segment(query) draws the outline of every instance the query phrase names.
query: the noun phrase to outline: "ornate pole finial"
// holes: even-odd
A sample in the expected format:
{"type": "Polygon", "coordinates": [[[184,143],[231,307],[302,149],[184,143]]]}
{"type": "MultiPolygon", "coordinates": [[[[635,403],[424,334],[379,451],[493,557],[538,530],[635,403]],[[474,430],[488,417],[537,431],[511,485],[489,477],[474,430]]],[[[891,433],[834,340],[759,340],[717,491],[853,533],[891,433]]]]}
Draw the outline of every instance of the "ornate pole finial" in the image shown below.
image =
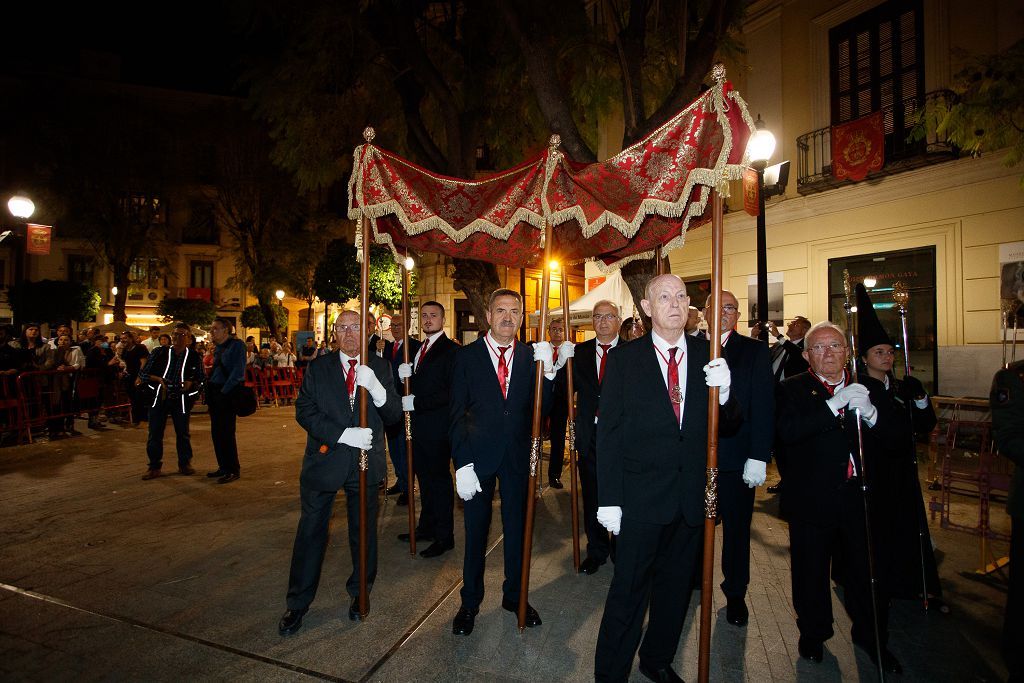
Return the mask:
{"type": "Polygon", "coordinates": [[[905,284],[901,281],[897,281],[893,283],[893,289],[892,296],[897,308],[899,314],[903,315],[907,312],[909,300],[909,293],[905,284]]]}
{"type": "Polygon", "coordinates": [[[556,148],[560,146],[561,142],[560,135],[556,134],[552,134],[549,139],[549,145],[552,149],[552,152],[556,148]]]}
{"type": "Polygon", "coordinates": [[[843,274],[843,287],[847,304],[848,306],[850,301],[851,295],[851,286],[850,275],[848,269],[844,269],[843,274]]]}
{"type": "Polygon", "coordinates": [[[721,62],[716,62],[712,68],[711,74],[713,80],[716,84],[720,84],[724,82],[726,78],[726,70],[725,65],[721,62]]]}
{"type": "Polygon", "coordinates": [[[372,126],[367,126],[363,132],[363,137],[367,144],[372,143],[376,135],[375,130],[372,126]]]}

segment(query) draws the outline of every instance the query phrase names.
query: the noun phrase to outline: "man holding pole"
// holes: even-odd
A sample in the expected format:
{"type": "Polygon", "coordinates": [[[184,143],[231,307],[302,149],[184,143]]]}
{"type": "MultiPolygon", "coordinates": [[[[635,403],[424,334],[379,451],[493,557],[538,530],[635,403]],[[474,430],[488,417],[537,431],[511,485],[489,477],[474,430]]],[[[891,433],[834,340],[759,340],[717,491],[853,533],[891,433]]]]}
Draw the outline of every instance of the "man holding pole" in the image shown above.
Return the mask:
{"type": "Polygon", "coordinates": [[[301,513],[293,550],[287,595],[287,610],[279,622],[279,634],[289,635],[298,631],[316,593],[328,537],[329,522],[335,497],[340,489],[345,489],[349,529],[348,538],[353,568],[345,586],[353,599],[349,612],[350,620],[359,620],[359,476],[361,451],[366,451],[368,460],[367,532],[367,585],[370,590],[375,579],[377,559],[376,546],[377,484],[383,480],[386,469],[382,426],[400,420],[401,405],[388,364],[371,352],[366,366],[360,363],[361,316],[355,311],[343,311],[336,320],[335,331],[340,351],[315,360],[307,367],[296,403],[296,419],[308,434],[300,478],[301,513]],[[375,407],[367,412],[367,428],[359,428],[360,394],[357,387],[365,387],[375,407]]]}
{"type": "MultiPolygon", "coordinates": [[[[388,496],[398,494],[397,505],[402,506],[408,504],[408,495],[410,488],[407,481],[406,450],[406,437],[403,420],[385,428],[388,450],[396,477],[396,483],[385,491],[388,496]]],[[[399,368],[402,363],[403,355],[402,347],[407,344],[412,359],[420,349],[421,344],[418,340],[406,335],[402,315],[395,315],[391,320],[391,330],[395,341],[384,341],[383,357],[389,361],[392,367],[396,391],[402,392],[402,379],[399,375],[399,368]]]]}
{"type": "MultiPolygon", "coordinates": [[[[497,289],[489,296],[486,318],[489,329],[487,334],[457,351],[453,368],[450,404],[452,456],[456,470],[456,491],[463,500],[466,537],[463,573],[462,604],[453,622],[453,635],[470,635],[484,594],[483,580],[486,545],[496,484],[500,481],[504,560],[503,610],[518,613],[529,476],[535,369],[535,362],[544,362],[545,378],[542,394],[545,412],[549,405],[555,371],[551,344],[541,341],[531,347],[517,342],[516,337],[523,315],[522,296],[513,289],[497,289]]],[[[527,605],[525,626],[538,627],[542,622],[536,609],[527,605]]]]}
{"type": "MultiPolygon", "coordinates": [[[[548,472],[548,483],[551,488],[562,489],[561,475],[564,463],[566,431],[568,414],[564,379],[560,383],[559,378],[564,378],[565,372],[562,368],[556,377],[554,392],[554,401],[552,405],[548,421],[549,425],[550,449],[548,472]]],[[[549,322],[548,331],[549,340],[553,348],[553,358],[557,363],[560,347],[567,340],[566,324],[564,318],[554,318],[549,322]]]]}
{"type": "Polygon", "coordinates": [[[742,421],[736,401],[729,397],[730,371],[724,358],[711,361],[708,341],[684,334],[689,302],[684,283],[675,275],[660,275],[649,281],[641,305],[652,320],[652,333],[623,346],[610,355],[601,387],[597,431],[598,521],[618,537],[615,568],[602,619],[595,658],[595,678],[599,681],[626,681],[639,644],[640,672],[655,682],[682,681],[671,667],[689,604],[692,581],[703,536],[709,386],[720,387],[720,433],[733,434],[742,421]],[[640,645],[644,614],[649,610],[648,628],[640,645]]]}

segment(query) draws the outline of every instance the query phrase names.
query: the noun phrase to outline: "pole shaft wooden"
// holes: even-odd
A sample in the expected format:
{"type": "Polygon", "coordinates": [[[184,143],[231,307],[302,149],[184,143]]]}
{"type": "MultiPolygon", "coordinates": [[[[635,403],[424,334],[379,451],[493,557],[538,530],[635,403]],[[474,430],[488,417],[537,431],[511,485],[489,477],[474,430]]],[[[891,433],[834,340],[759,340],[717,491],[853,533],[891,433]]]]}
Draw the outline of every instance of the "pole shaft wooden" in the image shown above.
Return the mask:
{"type": "MultiPolygon", "coordinates": [[[[415,496],[412,435],[411,426],[411,413],[404,411],[406,469],[407,481],[407,500],[409,535],[409,551],[411,556],[415,556],[416,552],[415,525],[415,496]]],[[[408,270],[403,263],[402,272],[402,311],[403,329],[405,336],[409,338],[409,318],[408,295],[410,274],[408,270]]],[[[407,338],[402,344],[402,351],[403,363],[410,364],[410,352],[407,338]]],[[[404,395],[409,396],[411,392],[411,379],[406,377],[403,381],[404,395]]]]}
{"type": "Polygon", "coordinates": [[[655,255],[656,275],[660,276],[661,275],[665,274],[665,271],[663,259],[663,249],[662,245],[658,245],[655,250],[655,255]]]}
{"type": "MultiPolygon", "coordinates": [[[[579,515],[578,506],[577,471],[577,453],[574,422],[575,418],[573,368],[573,358],[568,358],[565,366],[567,395],[567,418],[570,435],[568,454],[569,458],[571,510],[571,521],[574,569],[578,572],[580,563],[579,515]]],[[[573,341],[570,337],[571,333],[569,303],[568,274],[563,263],[561,279],[561,301],[566,341],[573,341]]]]}
{"type": "MultiPolygon", "coordinates": [[[[525,627],[528,600],[529,583],[536,496],[542,431],[542,407],[544,374],[543,363],[538,361],[535,366],[531,448],[530,459],[530,474],[528,482],[526,518],[523,540],[523,557],[522,561],[520,595],[518,609],[518,625],[521,633],[525,627]]],[[[538,323],[538,342],[543,341],[543,333],[547,326],[548,308],[548,299],[551,271],[550,266],[553,236],[550,223],[545,222],[545,240],[542,283],[540,295],[540,317],[538,323]]],[[[524,304],[524,318],[526,313],[524,304]]]]}
{"type": "MultiPolygon", "coordinates": [[[[708,398],[707,449],[707,467],[705,497],[705,516],[703,546],[703,561],[699,640],[698,681],[706,683],[709,679],[713,578],[715,539],[715,525],[717,514],[719,391],[718,387],[710,387],[708,398]]],[[[721,358],[722,241],[722,226],[723,212],[722,199],[718,191],[712,189],[712,254],[711,301],[708,310],[713,312],[710,318],[710,335],[711,359],[721,358]]],[[[687,381],[699,381],[699,378],[689,377],[687,381]]]]}
{"type": "MultiPolygon", "coordinates": [[[[368,541],[367,536],[367,473],[366,460],[368,455],[365,451],[360,453],[359,486],[359,585],[358,608],[361,618],[365,618],[368,613],[367,566],[368,541]]],[[[362,238],[361,251],[362,255],[360,300],[361,304],[361,316],[360,328],[368,323],[369,314],[369,272],[371,229],[368,220],[364,217],[362,221],[362,238]]],[[[368,425],[368,416],[367,405],[369,397],[366,387],[359,387],[359,426],[365,429],[368,425]]],[[[368,346],[370,329],[366,329],[360,338],[360,358],[365,365],[369,365],[369,351],[368,346]]]]}

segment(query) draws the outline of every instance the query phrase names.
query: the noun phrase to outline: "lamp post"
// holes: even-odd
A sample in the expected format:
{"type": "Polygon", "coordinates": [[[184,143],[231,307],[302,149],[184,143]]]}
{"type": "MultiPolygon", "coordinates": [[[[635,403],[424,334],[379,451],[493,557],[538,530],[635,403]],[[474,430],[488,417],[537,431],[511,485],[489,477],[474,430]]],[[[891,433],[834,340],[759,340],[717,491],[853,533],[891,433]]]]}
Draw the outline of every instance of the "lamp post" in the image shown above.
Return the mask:
{"type": "Polygon", "coordinates": [[[757,249],[757,309],[759,330],[758,338],[764,341],[768,341],[768,301],[765,211],[765,189],[764,174],[767,163],[774,151],[776,144],[775,139],[759,115],[755,125],[755,132],[748,143],[747,149],[751,165],[757,173],[758,181],[757,249]]]}
{"type": "MultiPolygon", "coordinates": [[[[17,229],[12,232],[13,242],[14,284],[18,286],[18,305],[15,310],[12,301],[12,319],[16,329],[20,325],[23,312],[25,285],[25,261],[26,257],[25,242],[25,232],[21,229],[17,229]]],[[[35,210],[34,202],[26,196],[17,195],[10,198],[7,204],[9,212],[21,222],[25,222],[32,216],[35,210]]]]}

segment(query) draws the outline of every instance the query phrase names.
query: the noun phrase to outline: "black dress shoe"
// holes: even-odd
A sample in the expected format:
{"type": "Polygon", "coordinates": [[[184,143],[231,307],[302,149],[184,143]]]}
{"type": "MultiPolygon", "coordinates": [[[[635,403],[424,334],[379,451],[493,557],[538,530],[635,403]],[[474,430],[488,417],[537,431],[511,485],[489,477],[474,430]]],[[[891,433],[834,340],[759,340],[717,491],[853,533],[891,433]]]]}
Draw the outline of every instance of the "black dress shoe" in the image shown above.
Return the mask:
{"type": "Polygon", "coordinates": [[[281,618],[278,627],[280,635],[285,636],[295,634],[301,627],[303,618],[309,608],[302,608],[304,609],[287,610],[281,618]]]}
{"type": "Polygon", "coordinates": [[[822,662],[823,656],[823,645],[821,641],[811,639],[807,637],[801,636],[798,642],[798,650],[801,657],[818,663],[822,662]]]}
{"type": "Polygon", "coordinates": [[[479,611],[478,609],[469,609],[462,606],[453,621],[452,632],[455,635],[470,635],[473,630],[475,622],[475,617],[479,611]]]}
{"type": "MultiPolygon", "coordinates": [[[[427,532],[415,531],[415,541],[433,541],[434,537],[429,533],[427,532]]],[[[397,535],[397,540],[408,543],[410,539],[410,533],[402,533],[397,535]]]]}
{"type": "Polygon", "coordinates": [[[669,666],[663,668],[655,669],[650,668],[641,662],[639,668],[640,673],[649,679],[658,683],[685,683],[683,679],[669,666]]]}
{"type": "Polygon", "coordinates": [[[206,475],[207,478],[219,478],[225,475],[227,473],[221,469],[217,469],[217,470],[209,472],[206,475]]]}
{"type": "Polygon", "coordinates": [[[557,478],[549,481],[549,487],[556,489],[563,489],[564,487],[560,479],[557,478]]]}
{"type": "Polygon", "coordinates": [[[454,540],[452,539],[447,541],[436,541],[419,553],[422,558],[430,558],[437,557],[454,548],[454,540]]]}
{"type": "Polygon", "coordinates": [[[402,492],[397,484],[386,489],[385,494],[388,496],[394,495],[402,492]]]}
{"type": "Polygon", "coordinates": [[[728,598],[726,613],[727,621],[731,624],[738,626],[744,626],[748,623],[749,615],[748,609],[743,598],[728,598]]]}
{"type": "Polygon", "coordinates": [[[590,575],[595,574],[605,562],[605,560],[598,560],[588,556],[580,565],[579,569],[579,573],[590,575]]]}
{"type": "MultiPolygon", "coordinates": [[[[362,621],[366,615],[361,615],[359,609],[359,598],[357,597],[352,600],[349,610],[348,616],[351,621],[362,621]]],[[[369,601],[367,604],[367,616],[369,612],[369,601]]]]}
{"type": "Polygon", "coordinates": [[[403,492],[399,494],[396,500],[396,506],[408,506],[408,494],[403,492]]]}
{"type": "MultiPolygon", "coordinates": [[[[902,674],[902,667],[900,663],[892,653],[887,648],[883,646],[881,654],[882,668],[885,673],[902,674]]],[[[874,643],[868,644],[855,640],[854,645],[864,651],[869,657],[874,665],[878,666],[878,660],[874,643]]]]}
{"type": "MultiPolygon", "coordinates": [[[[541,625],[542,623],[538,613],[533,607],[528,604],[526,610],[526,615],[525,626],[530,627],[535,627],[541,625]]],[[[518,616],[518,603],[503,598],[502,603],[502,608],[518,616]]]]}
{"type": "Polygon", "coordinates": [[[216,484],[224,484],[232,482],[238,480],[241,476],[237,473],[233,473],[229,472],[218,478],[216,484]]]}

